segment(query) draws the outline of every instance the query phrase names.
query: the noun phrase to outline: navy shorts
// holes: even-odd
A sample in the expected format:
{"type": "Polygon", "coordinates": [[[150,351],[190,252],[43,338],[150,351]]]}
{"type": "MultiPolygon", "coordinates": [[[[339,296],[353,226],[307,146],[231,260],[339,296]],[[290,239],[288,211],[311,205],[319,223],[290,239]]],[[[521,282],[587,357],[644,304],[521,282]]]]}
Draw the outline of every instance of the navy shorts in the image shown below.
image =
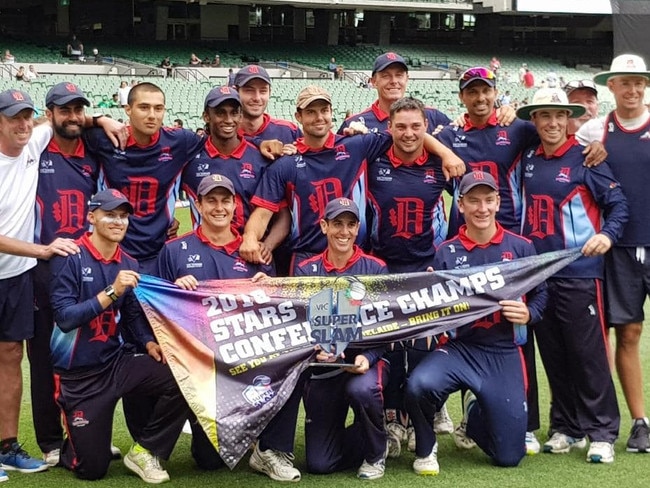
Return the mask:
{"type": "Polygon", "coordinates": [[[646,298],[650,293],[650,247],[641,248],[631,247],[613,247],[605,257],[605,286],[607,305],[607,315],[609,326],[615,326],[643,322],[644,318],[644,305],[646,298]]]}
{"type": "Polygon", "coordinates": [[[32,272],[33,271],[29,270],[17,276],[0,280],[0,342],[18,342],[32,338],[34,334],[34,323],[33,319],[34,311],[34,306],[32,272]]]}

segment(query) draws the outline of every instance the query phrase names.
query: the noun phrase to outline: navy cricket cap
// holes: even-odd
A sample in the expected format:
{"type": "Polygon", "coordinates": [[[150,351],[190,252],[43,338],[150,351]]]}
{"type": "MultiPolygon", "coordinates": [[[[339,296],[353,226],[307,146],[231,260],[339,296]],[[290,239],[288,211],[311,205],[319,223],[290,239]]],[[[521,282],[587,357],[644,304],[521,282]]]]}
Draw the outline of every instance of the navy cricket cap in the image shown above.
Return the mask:
{"type": "Polygon", "coordinates": [[[472,171],[462,177],[459,187],[459,193],[461,197],[468,193],[469,191],[478,186],[482,185],[487,186],[493,190],[498,192],[498,187],[495,180],[489,173],[481,171],[472,171]]]}
{"type": "Polygon", "coordinates": [[[244,86],[245,84],[254,79],[260,79],[271,85],[271,79],[267,71],[262,67],[258,65],[247,65],[238,71],[235,76],[234,83],[235,86],[240,87],[244,86]]]}
{"type": "Polygon", "coordinates": [[[94,195],[89,202],[90,211],[94,211],[100,209],[107,211],[114,210],[123,205],[126,205],[129,213],[134,214],[134,208],[123,193],[115,189],[108,189],[99,192],[94,195]]]}
{"type": "Polygon", "coordinates": [[[212,89],[210,91],[207,95],[205,100],[204,107],[205,108],[209,107],[214,108],[218,106],[224,102],[228,100],[233,100],[240,104],[241,104],[238,92],[233,88],[229,86],[220,86],[212,89]]]}
{"type": "Polygon", "coordinates": [[[45,100],[45,104],[48,108],[54,105],[59,106],[63,106],[75,100],[79,100],[86,106],[91,106],[90,102],[86,97],[83,91],[76,85],[70,82],[63,82],[55,85],[48,91],[45,100]]]}
{"type": "Polygon", "coordinates": [[[25,92],[13,89],[9,89],[0,93],[0,114],[10,117],[13,117],[21,111],[27,109],[34,110],[34,105],[30,96],[25,92]]]}
{"type": "Polygon", "coordinates": [[[408,67],[404,58],[397,54],[392,52],[388,52],[381,55],[376,58],[373,66],[372,75],[376,73],[384,70],[388,67],[393,64],[399,64],[403,66],[406,71],[408,71],[408,67]]]}
{"type": "Polygon", "coordinates": [[[220,174],[213,174],[204,177],[200,182],[198,186],[197,193],[200,196],[205,196],[213,190],[217,188],[223,188],[229,191],[233,196],[236,195],[233,183],[229,178],[220,174]]]}
{"type": "Polygon", "coordinates": [[[330,201],[325,208],[324,217],[327,221],[333,219],[346,212],[351,212],[359,221],[359,211],[358,207],[355,202],[347,198],[342,197],[330,201]]]}

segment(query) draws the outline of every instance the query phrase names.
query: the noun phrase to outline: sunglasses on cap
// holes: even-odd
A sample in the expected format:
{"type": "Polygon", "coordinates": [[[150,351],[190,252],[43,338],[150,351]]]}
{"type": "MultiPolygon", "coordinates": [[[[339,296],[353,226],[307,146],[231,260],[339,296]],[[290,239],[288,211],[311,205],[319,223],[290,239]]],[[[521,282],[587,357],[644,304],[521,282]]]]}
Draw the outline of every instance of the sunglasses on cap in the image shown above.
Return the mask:
{"type": "Polygon", "coordinates": [[[569,92],[576,89],[583,88],[588,88],[597,91],[596,84],[591,80],[575,80],[567,82],[564,88],[565,92],[569,92]]]}
{"type": "Polygon", "coordinates": [[[493,80],[496,78],[494,73],[490,70],[486,68],[482,67],[474,67],[476,68],[471,68],[467,70],[461,75],[460,82],[464,82],[472,79],[479,78],[487,80],[493,80]]]}

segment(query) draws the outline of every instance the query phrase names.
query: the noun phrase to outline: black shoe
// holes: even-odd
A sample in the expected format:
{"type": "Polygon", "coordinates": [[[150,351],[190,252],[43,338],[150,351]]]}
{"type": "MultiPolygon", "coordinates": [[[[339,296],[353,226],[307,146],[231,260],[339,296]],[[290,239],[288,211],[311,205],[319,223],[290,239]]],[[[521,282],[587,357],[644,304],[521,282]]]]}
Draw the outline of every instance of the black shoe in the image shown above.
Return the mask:
{"type": "Polygon", "coordinates": [[[646,420],[641,418],[635,420],[631,430],[630,436],[628,440],[626,449],[628,452],[643,453],[650,453],[650,428],[646,420]]]}

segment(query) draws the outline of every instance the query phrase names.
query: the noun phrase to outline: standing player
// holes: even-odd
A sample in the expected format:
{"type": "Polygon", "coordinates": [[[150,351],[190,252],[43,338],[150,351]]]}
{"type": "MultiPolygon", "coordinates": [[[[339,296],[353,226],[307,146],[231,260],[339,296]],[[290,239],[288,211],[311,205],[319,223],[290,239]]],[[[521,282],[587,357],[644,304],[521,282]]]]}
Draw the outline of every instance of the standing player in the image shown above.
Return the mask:
{"type": "Polygon", "coordinates": [[[206,141],[187,129],[162,128],[162,123],[165,112],[165,96],[160,88],[150,83],[139,83],[131,89],[125,111],[130,120],[128,141],[124,150],[115,150],[106,139],[93,134],[89,138],[89,145],[96,154],[101,165],[100,185],[117,189],[126,195],[133,204],[135,212],[122,246],[128,253],[139,261],[142,273],[153,272],[156,267],[156,258],[166,239],[168,229],[172,223],[174,208],[182,171],[188,161],[198,153],[206,141]]]}
{"type": "Polygon", "coordinates": [[[240,136],[244,136],[248,140],[269,140],[276,139],[286,143],[294,143],[301,135],[300,129],[292,122],[273,118],[266,112],[271,92],[271,78],[263,67],[256,65],[248,65],[239,70],[234,77],[234,84],[238,91],[242,106],[243,115],[240,130],[240,136]]]}
{"type": "Polygon", "coordinates": [[[189,411],[168,366],[164,363],[159,346],[152,342],[145,344],[150,355],[136,354],[121,338],[121,330],[130,326],[135,337],[145,338],[146,320],[132,290],[139,282],[138,263],[121,249],[119,243],[124,237],[134,208],[118,190],[103,190],[91,199],[87,219],[93,230],[79,239],[80,254],[53,259],[51,297],[56,324],[50,341],[57,384],[56,399],[64,414],[67,435],[61,450],[61,463],[82,479],[95,480],[105,476],[112,456],[110,447],[114,409],[119,399],[126,394],[143,394],[155,399],[151,414],[139,429],[140,435],[124,460],[125,466],[149,483],[161,483],[169,480],[169,475],[160,465],[159,458],[168,459],[189,411]]]}
{"type": "MultiPolygon", "coordinates": [[[[424,139],[428,129],[425,106],[418,100],[406,97],[391,104],[389,124],[393,143],[390,149],[370,164],[369,181],[369,201],[373,216],[370,226],[370,245],[373,254],[385,261],[391,273],[424,271],[432,264],[436,246],[447,237],[447,225],[442,194],[446,183],[439,158],[424,149],[424,139]]],[[[429,337],[406,343],[392,344],[387,356],[391,363],[391,375],[385,389],[385,402],[387,426],[389,437],[389,457],[398,457],[401,452],[401,441],[406,435],[403,401],[403,392],[407,363],[410,371],[434,343],[429,337]]],[[[453,425],[445,409],[436,416],[436,428],[439,433],[452,433],[453,425]]],[[[410,449],[414,449],[414,438],[411,434],[410,449]]]]}
{"type": "Polygon", "coordinates": [[[643,308],[646,296],[650,293],[650,260],[645,257],[650,254],[650,228],[647,217],[647,210],[650,206],[650,179],[647,169],[650,164],[650,115],[644,103],[644,95],[650,79],[650,74],[643,59],[633,54],[623,54],[613,59],[610,71],[597,74],[593,79],[597,84],[606,85],[615,98],[616,106],[614,111],[603,117],[587,122],[577,133],[578,140],[584,143],[602,139],[608,153],[613,175],[621,184],[629,205],[629,219],[622,236],[606,257],[605,282],[608,305],[608,323],[616,329],[616,368],[633,422],[631,432],[627,442],[627,452],[650,453],[650,429],[644,403],[642,373],[640,358],[640,340],[644,315],[643,308]]]}
{"type": "MultiPolygon", "coordinates": [[[[398,100],[404,97],[408,81],[408,67],[403,57],[393,52],[389,52],[376,57],[373,67],[371,80],[377,91],[378,99],[368,108],[361,113],[350,116],[344,121],[339,129],[338,133],[343,134],[345,129],[349,127],[352,122],[358,122],[366,126],[370,131],[374,132],[386,130],[388,126],[390,109],[391,105],[398,100]]],[[[434,133],[451,122],[447,116],[436,109],[428,107],[425,111],[428,124],[428,133],[434,133]]]]}
{"type": "MultiPolygon", "coordinates": [[[[388,378],[388,365],[382,358],[384,347],[364,350],[356,347],[347,347],[343,354],[344,360],[354,366],[319,374],[313,374],[307,382],[304,395],[305,415],[305,443],[307,468],[310,473],[325,474],[351,468],[357,468],[357,476],[362,479],[378,479],[384,475],[387,437],[384,426],[383,409],[383,386],[388,378]],[[349,408],[354,411],[354,422],[346,428],[346,421],[349,408]]],[[[359,209],[353,201],[346,198],[335,198],[327,204],[320,222],[320,228],[327,241],[327,248],[321,253],[297,264],[295,276],[334,276],[384,274],[388,270],[383,261],[367,255],[354,243],[360,227],[359,209]]],[[[333,362],[341,357],[321,350],[317,357],[318,361],[333,362]]]]}
{"type": "Polygon", "coordinates": [[[628,215],[627,204],[619,183],[614,179],[607,163],[591,169],[583,166],[582,146],[566,132],[569,118],[584,115],[585,107],[568,103],[565,93],[560,88],[539,90],[533,97],[532,103],[518,110],[518,117],[533,120],[542,144],[527,149],[522,158],[524,173],[525,216],[521,234],[531,239],[538,253],[581,247],[584,256],[548,278],[549,304],[535,330],[541,355],[548,378],[553,401],[552,436],[544,445],[544,452],[563,453],[586,444],[584,437],[588,436],[591,442],[586,461],[596,463],[610,463],[614,461],[614,442],[618,436],[620,418],[615,391],[608,363],[602,292],[604,255],[622,234],[628,215]]]}
{"type": "MultiPolygon", "coordinates": [[[[517,466],[526,453],[524,442],[527,424],[525,383],[526,374],[521,355],[520,324],[534,323],[540,319],[546,302],[545,285],[540,285],[527,295],[527,301],[505,300],[500,302],[502,310],[452,331],[450,339],[424,358],[408,378],[406,392],[407,410],[415,428],[416,442],[416,457],[412,468],[418,475],[436,475],[440,472],[437,457],[438,444],[431,420],[435,411],[445,403],[450,393],[466,388],[463,419],[467,433],[492,460],[498,466],[517,466]]],[[[504,229],[496,220],[500,199],[496,180],[488,172],[476,171],[463,176],[460,185],[459,209],[464,215],[466,223],[461,227],[457,236],[443,243],[437,250],[433,267],[438,270],[465,268],[534,255],[536,251],[530,241],[504,229]]]]}

